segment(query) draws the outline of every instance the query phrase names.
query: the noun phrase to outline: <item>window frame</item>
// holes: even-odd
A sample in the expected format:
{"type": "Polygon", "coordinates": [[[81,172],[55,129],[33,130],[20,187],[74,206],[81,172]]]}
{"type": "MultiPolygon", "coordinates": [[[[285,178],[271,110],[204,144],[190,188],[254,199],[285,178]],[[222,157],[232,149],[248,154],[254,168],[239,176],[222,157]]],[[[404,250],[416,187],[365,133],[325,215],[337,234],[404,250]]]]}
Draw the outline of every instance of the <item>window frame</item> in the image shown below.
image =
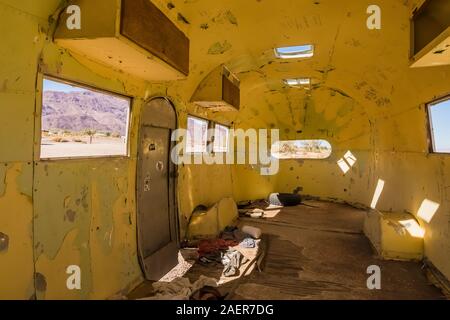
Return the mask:
{"type": "Polygon", "coordinates": [[[435,147],[434,130],[432,120],[431,109],[433,106],[442,102],[450,100],[450,93],[449,93],[442,96],[436,98],[429,102],[425,104],[427,127],[428,137],[427,135],[428,149],[428,153],[431,154],[442,156],[450,156],[450,152],[439,152],[435,151],[435,147]]]}
{"type": "Polygon", "coordinates": [[[195,155],[207,153],[209,153],[209,146],[211,138],[208,132],[211,127],[211,121],[208,119],[190,114],[188,114],[186,120],[186,131],[188,134],[188,128],[189,118],[190,118],[207,122],[207,128],[206,147],[206,151],[204,152],[191,152],[187,150],[187,137],[186,135],[185,148],[185,152],[186,154],[195,155]]]}
{"type": "Polygon", "coordinates": [[[227,153],[229,149],[230,137],[230,133],[231,127],[220,123],[214,122],[213,128],[214,130],[214,135],[212,141],[211,140],[212,146],[212,153],[216,154],[217,153],[227,153]],[[224,151],[216,151],[214,148],[215,139],[216,139],[215,135],[216,131],[216,127],[217,125],[226,128],[228,131],[226,148],[228,150],[224,151]]]}
{"type": "Polygon", "coordinates": [[[101,88],[75,80],[59,77],[49,74],[43,73],[38,77],[40,92],[40,94],[36,95],[37,100],[40,107],[39,112],[36,117],[37,118],[36,133],[38,134],[37,149],[34,149],[38,152],[35,157],[37,161],[44,162],[66,161],[112,159],[131,159],[131,144],[130,137],[133,120],[133,106],[135,102],[134,97],[130,96],[108,89],[101,88]],[[103,94],[114,96],[125,99],[129,101],[129,108],[126,127],[126,154],[122,155],[109,155],[75,156],[53,157],[42,157],[42,122],[43,118],[42,116],[44,92],[44,81],[47,80],[81,88],[103,94]]]}
{"type": "Polygon", "coordinates": [[[187,114],[186,125],[186,131],[188,130],[187,126],[188,122],[188,119],[191,118],[207,122],[207,132],[206,151],[204,152],[188,152],[187,147],[187,140],[186,138],[185,147],[185,154],[192,155],[204,154],[227,153],[230,141],[230,135],[228,135],[227,147],[227,151],[221,151],[217,152],[214,150],[215,130],[216,125],[219,125],[228,129],[228,133],[230,134],[231,126],[220,123],[206,118],[190,114],[187,114]],[[214,133],[212,136],[210,133],[211,128],[214,133]]]}

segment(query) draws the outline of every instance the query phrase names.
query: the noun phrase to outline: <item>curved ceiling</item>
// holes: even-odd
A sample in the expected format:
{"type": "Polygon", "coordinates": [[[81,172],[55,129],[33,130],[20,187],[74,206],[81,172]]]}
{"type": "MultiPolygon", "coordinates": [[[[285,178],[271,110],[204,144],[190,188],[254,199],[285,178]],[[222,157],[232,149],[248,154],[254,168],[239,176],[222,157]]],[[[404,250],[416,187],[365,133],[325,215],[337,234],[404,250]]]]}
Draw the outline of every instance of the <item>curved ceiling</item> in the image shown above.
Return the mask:
{"type": "Polygon", "coordinates": [[[246,74],[251,71],[259,73],[262,81],[275,81],[288,77],[307,76],[314,77],[321,81],[325,81],[329,73],[335,70],[344,69],[349,73],[361,74],[375,65],[380,69],[394,65],[398,66],[401,59],[403,67],[408,65],[407,52],[409,45],[409,18],[413,5],[411,1],[399,0],[388,0],[378,1],[382,11],[382,30],[370,30],[365,26],[368,15],[366,11],[371,1],[293,0],[173,0],[169,2],[160,0],[160,6],[164,5],[169,14],[188,35],[191,40],[191,77],[200,77],[221,63],[225,63],[245,81],[246,74]],[[315,56],[311,59],[277,60],[272,52],[274,47],[297,45],[310,43],[316,45],[315,56]]]}
{"type": "MultiPolygon", "coordinates": [[[[350,99],[355,106],[352,112],[352,120],[364,119],[364,126],[369,126],[369,120],[385,119],[387,115],[395,115],[414,108],[433,97],[427,87],[431,85],[438,91],[446,92],[445,79],[450,73],[450,66],[441,67],[442,72],[437,74],[434,68],[409,69],[410,30],[409,21],[413,8],[422,0],[380,0],[376,3],[381,9],[382,30],[369,30],[366,25],[368,16],[367,9],[374,1],[362,0],[201,0],[160,0],[155,3],[186,32],[191,41],[191,69],[189,78],[181,83],[184,99],[188,101],[202,79],[218,65],[225,64],[241,79],[241,110],[232,120],[246,122],[250,118],[254,119],[252,126],[270,126],[286,127],[292,131],[299,130],[303,107],[314,97],[323,97],[314,104],[322,104],[327,99],[323,92],[350,99]],[[315,44],[315,56],[307,59],[277,59],[272,51],[275,47],[315,44]],[[309,77],[313,79],[313,88],[310,92],[297,88],[288,88],[281,83],[284,78],[309,77]]],[[[343,121],[338,119],[342,111],[333,101],[331,108],[338,123],[343,121]]]]}

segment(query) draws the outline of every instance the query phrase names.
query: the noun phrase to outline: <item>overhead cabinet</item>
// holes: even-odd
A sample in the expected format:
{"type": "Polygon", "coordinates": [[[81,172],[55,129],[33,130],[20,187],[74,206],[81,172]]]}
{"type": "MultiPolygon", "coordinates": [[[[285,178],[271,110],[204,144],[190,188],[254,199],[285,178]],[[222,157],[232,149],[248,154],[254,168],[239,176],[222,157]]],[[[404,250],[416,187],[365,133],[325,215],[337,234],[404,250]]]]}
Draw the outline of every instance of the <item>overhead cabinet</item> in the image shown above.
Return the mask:
{"type": "Polygon", "coordinates": [[[411,67],[421,67],[445,65],[450,65],[450,0],[427,0],[415,11],[411,20],[411,67]]]}
{"type": "Polygon", "coordinates": [[[191,102],[205,108],[209,108],[218,111],[232,111],[239,110],[240,106],[240,82],[238,78],[228,70],[225,66],[221,65],[204,78],[197,88],[192,97],[191,102]]]}
{"type": "Polygon", "coordinates": [[[172,21],[149,0],[72,0],[60,17],[54,40],[60,46],[118,70],[149,80],[175,80],[185,78],[189,72],[189,40],[184,34],[172,21]],[[80,23],[78,27],[74,21],[78,16],[80,23]]]}

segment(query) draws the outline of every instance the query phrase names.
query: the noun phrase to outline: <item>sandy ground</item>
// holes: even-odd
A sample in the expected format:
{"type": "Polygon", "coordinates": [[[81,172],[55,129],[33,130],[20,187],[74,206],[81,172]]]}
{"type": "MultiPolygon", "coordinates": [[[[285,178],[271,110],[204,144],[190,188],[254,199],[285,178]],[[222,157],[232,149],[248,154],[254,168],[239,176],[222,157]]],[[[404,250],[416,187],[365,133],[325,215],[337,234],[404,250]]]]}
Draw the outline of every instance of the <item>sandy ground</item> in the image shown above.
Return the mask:
{"type": "Polygon", "coordinates": [[[127,155],[127,144],[120,138],[94,138],[91,145],[88,142],[88,138],[83,138],[84,143],[82,142],[73,142],[72,139],[66,139],[71,142],[55,142],[48,138],[43,137],[41,145],[41,159],[56,158],[87,157],[104,156],[123,156],[127,155]]]}

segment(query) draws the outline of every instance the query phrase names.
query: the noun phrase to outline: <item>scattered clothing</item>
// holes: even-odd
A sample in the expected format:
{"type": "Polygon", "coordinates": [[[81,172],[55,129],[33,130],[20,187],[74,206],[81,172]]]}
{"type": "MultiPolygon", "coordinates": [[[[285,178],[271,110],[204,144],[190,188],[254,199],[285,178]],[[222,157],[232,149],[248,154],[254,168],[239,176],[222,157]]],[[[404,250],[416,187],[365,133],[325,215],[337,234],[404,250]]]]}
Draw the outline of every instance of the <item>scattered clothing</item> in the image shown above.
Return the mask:
{"type": "Polygon", "coordinates": [[[218,253],[210,254],[200,257],[198,260],[199,263],[206,266],[214,264],[221,263],[221,256],[220,252],[216,252],[218,253]]]}
{"type": "Polygon", "coordinates": [[[257,240],[261,235],[261,230],[257,228],[246,226],[241,230],[234,226],[227,226],[221,234],[219,239],[215,239],[201,240],[198,244],[198,262],[203,265],[210,265],[220,263],[224,266],[223,272],[223,276],[228,277],[239,275],[239,270],[240,266],[248,261],[248,260],[241,252],[229,247],[235,247],[239,245],[242,248],[250,249],[257,247],[257,240]]]}
{"type": "Polygon", "coordinates": [[[241,252],[232,249],[225,252],[222,256],[222,263],[224,266],[223,275],[226,277],[230,277],[234,276],[239,275],[239,267],[243,264],[247,262],[247,258],[244,257],[241,252]]]}
{"type": "Polygon", "coordinates": [[[156,294],[153,297],[145,298],[151,300],[188,300],[192,292],[191,289],[191,284],[188,278],[178,278],[170,282],[156,282],[152,284],[154,290],[156,294]]]}
{"type": "Polygon", "coordinates": [[[207,286],[203,287],[192,294],[190,300],[224,300],[226,296],[222,296],[218,289],[215,287],[207,286]]]}
{"type": "Polygon", "coordinates": [[[143,300],[189,300],[193,294],[199,292],[202,288],[206,287],[210,288],[217,287],[217,283],[215,279],[206,277],[201,275],[197,281],[191,284],[189,278],[178,278],[170,282],[156,282],[152,284],[155,294],[154,296],[142,299],[143,300]]]}
{"type": "Polygon", "coordinates": [[[273,205],[280,206],[296,206],[300,204],[301,204],[301,197],[299,194],[293,193],[273,193],[269,195],[269,203],[273,205]]]}
{"type": "Polygon", "coordinates": [[[254,239],[250,237],[247,237],[241,241],[239,245],[244,248],[255,248],[256,244],[256,243],[254,239]]]}
{"type": "Polygon", "coordinates": [[[198,280],[193,283],[191,288],[193,293],[194,292],[197,291],[204,287],[217,287],[217,283],[216,279],[207,277],[202,275],[201,275],[198,280]]]}
{"type": "Polygon", "coordinates": [[[221,252],[226,250],[230,247],[236,246],[240,243],[234,240],[216,239],[209,239],[207,240],[201,240],[198,245],[198,251],[199,257],[204,257],[212,254],[214,255],[221,252]]]}
{"type": "Polygon", "coordinates": [[[259,199],[261,200],[257,200],[251,201],[252,200],[238,202],[238,208],[241,209],[255,209],[253,208],[263,209],[267,208],[270,204],[267,200],[263,199],[259,199]]]}

